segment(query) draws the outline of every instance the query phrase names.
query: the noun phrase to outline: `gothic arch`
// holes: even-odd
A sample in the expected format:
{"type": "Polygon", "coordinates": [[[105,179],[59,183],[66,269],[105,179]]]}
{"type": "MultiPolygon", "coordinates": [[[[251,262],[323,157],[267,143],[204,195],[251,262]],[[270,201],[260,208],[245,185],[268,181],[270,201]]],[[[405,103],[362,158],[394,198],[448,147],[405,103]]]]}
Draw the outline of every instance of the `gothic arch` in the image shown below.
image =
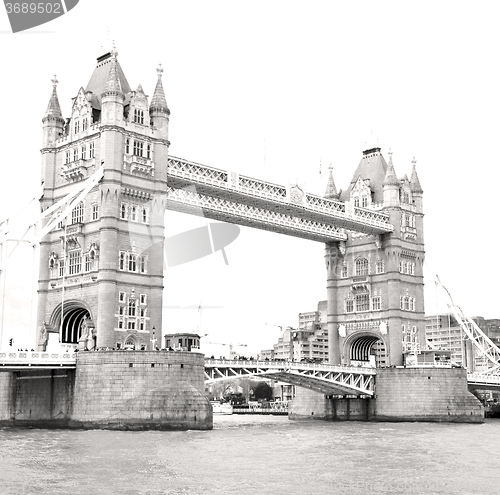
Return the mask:
{"type": "Polygon", "coordinates": [[[388,347],[386,339],[378,332],[371,330],[367,330],[354,333],[348,336],[345,340],[343,346],[342,353],[344,357],[344,363],[349,365],[353,361],[370,362],[370,355],[375,355],[375,362],[377,367],[389,365],[388,358],[388,347]]]}
{"type": "Polygon", "coordinates": [[[55,307],[50,318],[50,325],[55,329],[59,329],[60,335],[60,339],[62,343],[68,343],[77,344],[80,336],[81,326],[84,316],[92,321],[92,313],[89,306],[84,301],[78,300],[68,300],[61,303],[55,307]]]}

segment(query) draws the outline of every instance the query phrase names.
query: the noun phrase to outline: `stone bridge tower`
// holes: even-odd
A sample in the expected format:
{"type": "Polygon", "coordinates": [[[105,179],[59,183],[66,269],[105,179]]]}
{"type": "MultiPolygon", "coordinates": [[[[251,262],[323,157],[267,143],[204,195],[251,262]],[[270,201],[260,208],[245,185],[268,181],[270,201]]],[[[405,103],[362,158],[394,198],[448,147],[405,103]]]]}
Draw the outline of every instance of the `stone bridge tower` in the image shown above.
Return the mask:
{"type": "Polygon", "coordinates": [[[73,99],[70,117],[63,119],[56,89],[57,79],[53,79],[53,90],[43,122],[42,177],[44,194],[40,204],[43,210],[65,197],[76,183],[89,177],[102,165],[104,169],[103,178],[41,242],[38,295],[38,349],[45,349],[48,335],[63,344],[77,345],[81,348],[129,346],[150,348],[153,328],[161,335],[162,315],[164,210],[165,206],[169,111],[161,81],[162,69],[158,68],[158,80],[150,103],[141,85],[132,90],[117,59],[115,50],[97,58],[97,65],[85,89],[81,87],[73,99]]]}
{"type": "Polygon", "coordinates": [[[347,210],[359,207],[383,211],[389,215],[394,232],[378,236],[348,232],[348,241],[326,244],[327,290],[327,305],[330,361],[335,364],[351,364],[371,362],[379,366],[403,365],[405,353],[410,359],[415,359],[417,354],[425,345],[425,331],[423,281],[424,248],[422,190],[417,174],[414,159],[411,177],[397,178],[392,160],[392,154],[389,150],[389,164],[382,155],[379,147],[365,150],[347,190],[338,194],[331,173],[325,196],[347,202],[347,210]]]}

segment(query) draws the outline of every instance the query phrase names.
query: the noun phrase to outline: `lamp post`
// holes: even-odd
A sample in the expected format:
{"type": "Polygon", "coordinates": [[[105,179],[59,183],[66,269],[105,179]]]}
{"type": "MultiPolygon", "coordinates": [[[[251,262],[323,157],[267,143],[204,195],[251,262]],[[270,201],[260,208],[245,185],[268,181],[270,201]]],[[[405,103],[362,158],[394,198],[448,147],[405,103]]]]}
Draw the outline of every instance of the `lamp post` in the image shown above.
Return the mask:
{"type": "Polygon", "coordinates": [[[153,335],[151,340],[150,338],[150,342],[152,342],[152,350],[155,350],[155,343],[157,340],[155,337],[155,326],[154,325],[152,329],[153,331],[152,333],[153,335]]]}

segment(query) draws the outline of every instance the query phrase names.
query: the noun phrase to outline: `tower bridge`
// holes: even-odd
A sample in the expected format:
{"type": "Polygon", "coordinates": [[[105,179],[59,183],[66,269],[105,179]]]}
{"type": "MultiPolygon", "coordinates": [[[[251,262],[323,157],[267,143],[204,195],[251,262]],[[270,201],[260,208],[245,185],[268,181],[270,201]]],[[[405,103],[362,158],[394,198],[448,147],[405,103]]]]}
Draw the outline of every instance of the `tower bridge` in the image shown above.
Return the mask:
{"type": "MultiPolygon", "coordinates": [[[[69,117],[64,118],[58,101],[56,77],[43,122],[41,218],[36,336],[33,353],[0,355],[0,371],[25,370],[31,367],[56,366],[49,343],[91,350],[99,349],[145,348],[147,352],[86,352],[60,358],[60,366],[75,366],[77,403],[75,415],[82,423],[101,399],[100,390],[105,386],[109,388],[107,411],[116,408],[115,420],[132,405],[119,402],[114,385],[102,382],[105,367],[140,384],[145,366],[163,401],[173,397],[162,388],[163,369],[201,403],[184,424],[196,425],[201,410],[207,419],[210,415],[201,396],[203,367],[209,381],[245,375],[273,377],[327,394],[338,393],[373,396],[376,378],[379,396],[394,397],[394,387],[402,385],[392,374],[396,367],[418,365],[418,356],[426,353],[423,283],[424,244],[423,229],[423,192],[416,170],[416,159],[411,163],[411,176],[397,177],[390,149],[387,162],[378,146],[364,150],[347,189],[337,190],[331,167],[324,197],[309,193],[298,183],[281,185],[169,156],[169,112],[159,66],[154,94],[149,102],[141,84],[132,90],[113,50],[97,59],[97,64],[86,87],[76,88],[69,117]],[[162,329],[164,258],[164,222],[167,209],[247,226],[325,243],[326,289],[326,321],[329,349],[329,364],[315,367],[294,363],[281,364],[204,362],[200,353],[153,352],[155,329],[162,329]],[[378,369],[350,367],[353,361],[368,363],[372,354],[378,369]]],[[[408,387],[399,389],[398,400],[415,405],[424,399],[405,395],[408,388],[426,390],[434,377],[407,373],[408,387]]],[[[178,406],[159,406],[150,386],[147,397],[133,403],[140,422],[154,420],[143,416],[147,410],[179,411],[178,406]]],[[[459,394],[457,416],[470,418],[477,416],[476,406],[459,394]],[[466,411],[460,404],[470,404],[471,409],[466,411]]],[[[6,388],[15,387],[13,373],[6,388]]],[[[109,420],[94,414],[97,422],[109,420]]],[[[459,379],[450,373],[450,383],[459,379]]]]}
{"type": "Polygon", "coordinates": [[[153,328],[162,328],[162,299],[164,256],[164,212],[168,209],[247,226],[325,243],[328,326],[331,364],[348,365],[362,347],[367,353],[376,348],[379,364],[389,366],[403,364],[405,354],[425,339],[422,266],[424,258],[422,192],[414,160],[410,177],[397,178],[390,151],[388,164],[377,147],[365,150],[348,187],[343,191],[337,190],[331,169],[324,197],[312,194],[298,183],[281,185],[204,165],[169,155],[168,131],[170,115],[159,69],[154,93],[149,103],[141,84],[132,91],[114,51],[101,56],[86,88],[81,87],[74,99],[70,119],[63,119],[58,99],[56,78],[43,123],[42,176],[45,191],[40,202],[42,211],[52,211],[51,230],[46,227],[40,246],[40,264],[37,330],[39,351],[45,350],[50,335],[57,334],[61,344],[78,344],[84,347],[149,346],[153,328]],[[64,206],[56,207],[71,191],[97,174],[102,174],[83,199],[80,195],[64,206]]]}

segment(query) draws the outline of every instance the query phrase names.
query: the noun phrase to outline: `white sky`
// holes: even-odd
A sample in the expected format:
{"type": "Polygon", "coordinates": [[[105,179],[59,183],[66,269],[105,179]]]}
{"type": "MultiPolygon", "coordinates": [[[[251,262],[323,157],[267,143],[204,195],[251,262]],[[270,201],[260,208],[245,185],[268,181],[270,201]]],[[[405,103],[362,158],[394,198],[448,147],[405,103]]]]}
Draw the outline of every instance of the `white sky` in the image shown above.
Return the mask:
{"type": "MultiPolygon", "coordinates": [[[[51,76],[57,72],[59,100],[65,117],[69,116],[71,99],[89,80],[99,55],[107,51],[107,27],[119,53],[118,59],[133,90],[141,83],[149,97],[153,93],[158,62],[164,65],[163,83],[171,112],[170,127],[171,154],[220,168],[285,184],[297,177],[311,192],[324,193],[328,163],[333,163],[336,187],[346,189],[372,131],[386,158],[390,147],[397,175],[411,174],[411,160],[414,155],[424,194],[427,261],[469,316],[499,317],[497,280],[500,275],[500,264],[496,262],[499,169],[500,95],[498,2],[416,2],[326,1],[296,2],[173,1],[109,2],[82,0],[69,14],[25,33],[11,34],[6,12],[0,8],[1,120],[0,218],[11,215],[35,195],[40,179],[42,119],[52,91],[51,76]],[[318,177],[319,161],[323,162],[323,183],[318,177]]],[[[166,306],[222,306],[203,311],[201,329],[209,341],[243,343],[253,350],[270,347],[280,334],[276,327],[257,323],[297,325],[297,313],[315,310],[318,301],[326,297],[323,245],[242,227],[241,236],[226,249],[230,266],[225,266],[221,252],[165,272],[166,306]]],[[[12,333],[18,315],[27,313],[30,278],[10,273],[3,341],[12,333]]],[[[197,330],[197,310],[169,310],[164,313],[165,331],[197,330]]],[[[169,212],[167,236],[205,224],[205,220],[169,212]]],[[[427,277],[426,314],[436,313],[436,299],[432,279],[427,277]]],[[[222,354],[228,350],[218,346],[212,353],[222,354]]]]}

